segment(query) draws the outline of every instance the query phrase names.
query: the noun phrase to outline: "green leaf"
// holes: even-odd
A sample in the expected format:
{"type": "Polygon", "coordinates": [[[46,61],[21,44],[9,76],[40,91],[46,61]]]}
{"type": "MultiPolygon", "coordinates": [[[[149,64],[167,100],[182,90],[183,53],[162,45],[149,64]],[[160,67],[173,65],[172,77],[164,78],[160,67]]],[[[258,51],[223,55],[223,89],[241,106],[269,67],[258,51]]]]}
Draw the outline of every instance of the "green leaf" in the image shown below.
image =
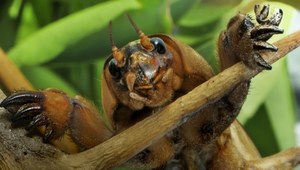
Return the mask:
{"type": "Polygon", "coordinates": [[[73,14],[64,18],[45,27],[30,37],[26,40],[19,44],[9,51],[8,55],[18,66],[27,65],[35,65],[43,63],[48,61],[56,57],[61,53],[68,47],[77,42],[83,38],[96,32],[107,25],[108,21],[118,16],[128,10],[133,9],[140,7],[139,3],[135,0],[127,0],[125,4],[123,0],[118,0],[116,1],[111,1],[99,4],[73,14]]]}
{"type": "MultiPolygon", "coordinates": [[[[64,63],[83,63],[81,62],[89,63],[99,59],[101,57],[105,57],[111,53],[111,45],[109,41],[107,26],[97,32],[86,37],[81,40],[77,43],[69,47],[62,53],[57,57],[51,61],[51,64],[64,63]]],[[[156,33],[169,33],[170,27],[170,21],[169,17],[166,17],[167,13],[167,7],[165,1],[157,0],[140,0],[141,7],[139,8],[128,12],[134,21],[143,32],[148,35],[156,33]]],[[[138,39],[138,36],[128,19],[125,15],[121,15],[112,20],[112,32],[114,41],[117,46],[121,47],[132,41],[138,39]]]]}
{"type": "Polygon", "coordinates": [[[187,27],[192,27],[204,25],[212,22],[220,18],[228,11],[233,8],[233,5],[229,4],[226,4],[220,5],[217,3],[201,3],[193,6],[193,8],[185,15],[180,19],[179,24],[179,25],[187,27]]]}
{"type": "MultiPolygon", "coordinates": [[[[294,103],[295,99],[293,95],[286,67],[285,62],[281,62],[283,63],[277,66],[275,74],[277,78],[275,82],[272,79],[269,83],[273,84],[272,88],[268,90],[268,93],[265,97],[265,102],[261,102],[261,103],[251,117],[245,120],[244,124],[247,131],[253,140],[255,144],[261,152],[263,156],[266,156],[291,147],[295,146],[295,140],[294,127],[296,120],[294,103]]],[[[264,83],[267,83],[268,78],[264,83]]]]}
{"type": "Polygon", "coordinates": [[[275,137],[275,133],[270,121],[269,116],[267,113],[266,106],[262,105],[253,116],[244,123],[244,127],[246,130],[248,134],[253,141],[255,145],[260,152],[262,156],[270,156],[268,155],[274,154],[280,151],[278,144],[275,137]]]}
{"type": "Polygon", "coordinates": [[[17,36],[16,40],[17,42],[16,44],[20,43],[23,40],[30,36],[35,32],[39,30],[39,25],[35,14],[34,13],[32,6],[28,3],[27,2],[24,6],[23,13],[22,12],[21,22],[18,28],[18,29],[17,33],[15,33],[17,36]]]}
{"type": "Polygon", "coordinates": [[[216,42],[214,38],[211,39],[207,41],[207,42],[196,48],[195,48],[206,60],[212,68],[215,74],[219,72],[218,57],[217,59],[215,50],[216,46],[216,42]]]}
{"type": "Polygon", "coordinates": [[[269,94],[272,90],[279,79],[278,75],[280,72],[280,65],[285,63],[281,62],[283,61],[277,61],[272,67],[274,68],[270,71],[265,71],[261,73],[252,79],[251,82],[248,96],[243,106],[240,114],[238,118],[241,122],[242,123],[246,122],[249,118],[251,118],[265,101],[266,101],[269,94]]]}
{"type": "Polygon", "coordinates": [[[74,96],[79,93],[69,84],[66,82],[60,77],[49,69],[45,67],[40,66],[37,66],[33,67],[26,67],[22,68],[22,70],[24,74],[33,85],[35,87],[38,89],[45,89],[50,87],[59,89],[65,92],[69,95],[72,96],[74,96]]]}
{"type": "Polygon", "coordinates": [[[46,25],[52,21],[52,16],[53,14],[51,8],[52,2],[48,0],[30,0],[31,5],[32,3],[33,10],[35,13],[39,24],[42,26],[46,25]]]}
{"type": "Polygon", "coordinates": [[[178,20],[191,9],[192,6],[198,2],[198,0],[173,0],[170,5],[171,11],[170,10],[173,19],[175,23],[176,21],[176,24],[178,20]]]}
{"type": "Polygon", "coordinates": [[[16,34],[15,31],[16,31],[18,27],[19,21],[16,15],[17,15],[20,8],[18,4],[17,3],[13,3],[13,1],[2,1],[0,4],[1,5],[0,16],[0,47],[4,49],[5,51],[12,47],[14,45],[15,41],[16,34]],[[14,11],[15,12],[10,12],[10,11],[14,11]]]}
{"type": "Polygon", "coordinates": [[[295,100],[288,75],[286,65],[282,64],[277,75],[278,79],[271,90],[265,103],[267,111],[268,116],[275,134],[276,140],[281,150],[289,148],[295,146],[295,140],[294,126],[296,122],[296,115],[295,104],[294,102],[295,100]]]}

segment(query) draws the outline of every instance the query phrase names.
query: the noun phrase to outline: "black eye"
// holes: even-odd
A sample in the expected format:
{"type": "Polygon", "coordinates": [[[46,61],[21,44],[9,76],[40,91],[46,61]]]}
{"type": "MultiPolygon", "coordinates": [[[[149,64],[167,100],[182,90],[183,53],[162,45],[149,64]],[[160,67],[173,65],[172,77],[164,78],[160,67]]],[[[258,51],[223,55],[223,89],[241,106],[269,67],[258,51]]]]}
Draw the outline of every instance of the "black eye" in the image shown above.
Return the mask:
{"type": "Polygon", "coordinates": [[[161,54],[165,54],[166,50],[165,43],[159,38],[153,38],[152,37],[151,42],[154,46],[156,48],[154,49],[157,53],[161,54]]]}
{"type": "Polygon", "coordinates": [[[108,67],[109,71],[113,78],[118,79],[121,77],[121,70],[117,65],[117,63],[115,59],[111,59],[109,63],[108,62],[108,67]]]}

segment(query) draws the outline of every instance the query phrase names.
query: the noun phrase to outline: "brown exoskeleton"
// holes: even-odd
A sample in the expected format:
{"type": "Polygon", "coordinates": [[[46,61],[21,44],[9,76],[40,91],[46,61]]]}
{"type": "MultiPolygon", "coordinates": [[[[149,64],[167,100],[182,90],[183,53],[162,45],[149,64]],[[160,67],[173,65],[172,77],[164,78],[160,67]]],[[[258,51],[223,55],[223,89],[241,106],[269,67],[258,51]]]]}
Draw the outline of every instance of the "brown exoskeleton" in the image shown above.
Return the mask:
{"type": "MultiPolygon", "coordinates": [[[[119,49],[112,43],[112,53],[105,63],[102,78],[102,97],[104,110],[110,119],[111,129],[107,128],[99,117],[96,108],[89,102],[81,97],[70,98],[64,92],[53,89],[48,89],[40,91],[21,91],[11,94],[0,105],[13,113],[13,121],[27,118],[31,120],[26,129],[33,129],[38,128],[42,134],[45,142],[49,142],[58,148],[68,153],[76,153],[90,148],[101,143],[139,121],[161,109],[165,106],[204,82],[213,76],[212,69],[204,59],[190,47],[169,36],[160,34],[147,36],[130,20],[141,38],[119,49]]],[[[126,166],[146,168],[185,169],[231,169],[254,168],[291,168],[297,161],[293,154],[283,153],[269,158],[261,159],[258,152],[239,124],[235,119],[247,95],[250,81],[246,81],[233,88],[231,92],[224,96],[220,100],[210,104],[206,108],[195,113],[193,118],[157,141],[127,162],[126,166]]],[[[242,60],[250,69],[271,69],[271,66],[266,63],[260,55],[260,51],[277,51],[276,47],[266,42],[271,36],[284,32],[278,26],[282,18],[282,11],[278,10],[270,17],[268,17],[269,7],[265,5],[261,10],[258,4],[255,8],[257,26],[248,15],[238,14],[231,19],[225,31],[221,33],[218,42],[218,49],[221,71],[242,60]]]]}

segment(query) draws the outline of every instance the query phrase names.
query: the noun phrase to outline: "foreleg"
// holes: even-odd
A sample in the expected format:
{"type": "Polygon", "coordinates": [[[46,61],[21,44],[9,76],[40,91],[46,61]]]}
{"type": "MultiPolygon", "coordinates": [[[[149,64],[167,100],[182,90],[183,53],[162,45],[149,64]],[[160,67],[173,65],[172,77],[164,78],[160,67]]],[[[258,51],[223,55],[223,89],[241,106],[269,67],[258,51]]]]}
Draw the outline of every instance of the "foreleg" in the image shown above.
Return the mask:
{"type": "Polygon", "coordinates": [[[101,119],[94,105],[81,97],[70,98],[64,92],[54,89],[48,89],[41,91],[22,91],[16,92],[6,98],[0,105],[0,106],[5,108],[13,114],[12,119],[13,122],[26,119],[30,121],[26,129],[29,130],[38,129],[42,135],[44,142],[47,142],[51,143],[58,148],[68,153],[74,153],[88,149],[110,138],[113,134],[105,125],[101,119]]]}

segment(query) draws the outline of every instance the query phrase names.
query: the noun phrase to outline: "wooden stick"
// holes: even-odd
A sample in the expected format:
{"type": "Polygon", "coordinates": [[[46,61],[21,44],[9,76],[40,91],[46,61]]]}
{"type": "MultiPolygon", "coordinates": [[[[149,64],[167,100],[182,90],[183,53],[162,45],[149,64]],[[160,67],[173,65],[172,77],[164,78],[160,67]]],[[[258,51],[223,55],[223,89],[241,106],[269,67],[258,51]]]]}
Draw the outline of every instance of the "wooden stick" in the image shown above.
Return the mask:
{"type": "Polygon", "coordinates": [[[33,90],[33,88],[29,81],[28,81],[20,70],[15,64],[10,61],[2,49],[0,48],[0,72],[0,81],[3,85],[6,91],[8,92],[12,92],[16,90],[33,90]]]}

